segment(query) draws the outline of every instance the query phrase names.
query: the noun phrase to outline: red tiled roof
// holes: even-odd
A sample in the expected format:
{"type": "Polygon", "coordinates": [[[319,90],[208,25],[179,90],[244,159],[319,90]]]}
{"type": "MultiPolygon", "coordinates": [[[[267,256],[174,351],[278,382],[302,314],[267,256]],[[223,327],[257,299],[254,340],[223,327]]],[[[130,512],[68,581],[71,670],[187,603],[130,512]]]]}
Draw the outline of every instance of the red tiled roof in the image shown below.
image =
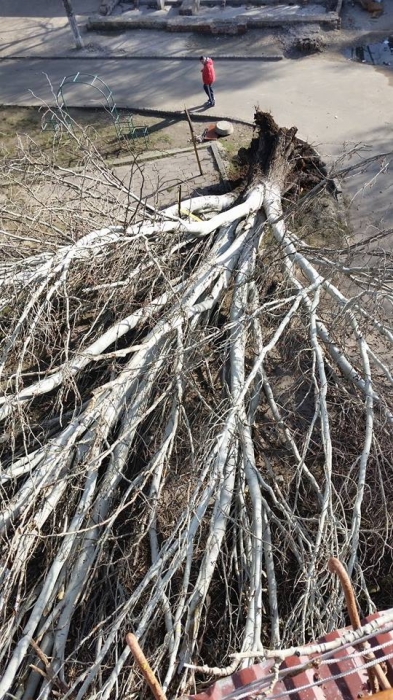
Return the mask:
{"type": "MultiPolygon", "coordinates": [[[[364,666],[364,657],[352,645],[344,649],[339,648],[330,654],[333,663],[319,665],[316,653],[309,656],[289,656],[280,664],[280,671],[304,664],[315,658],[314,666],[276,682],[272,690],[269,689],[271,679],[264,684],[262,679],[270,674],[274,663],[272,659],[241,670],[228,677],[221,679],[199,694],[183,696],[181,700],[249,700],[257,696],[280,700],[355,700],[369,694],[367,670],[364,666]],[[336,677],[349,671],[350,673],[339,678],[336,677]],[[298,692],[289,692],[298,688],[298,692]],[[312,687],[302,688],[311,684],[312,687]]],[[[386,661],[386,675],[393,686],[393,630],[383,633],[376,633],[369,641],[371,647],[385,646],[375,651],[375,657],[380,658],[388,655],[392,657],[386,661]]],[[[319,639],[318,643],[331,641],[341,636],[348,628],[332,632],[319,639]]],[[[383,616],[376,614],[364,619],[362,625],[380,618],[382,625],[383,616]]]]}

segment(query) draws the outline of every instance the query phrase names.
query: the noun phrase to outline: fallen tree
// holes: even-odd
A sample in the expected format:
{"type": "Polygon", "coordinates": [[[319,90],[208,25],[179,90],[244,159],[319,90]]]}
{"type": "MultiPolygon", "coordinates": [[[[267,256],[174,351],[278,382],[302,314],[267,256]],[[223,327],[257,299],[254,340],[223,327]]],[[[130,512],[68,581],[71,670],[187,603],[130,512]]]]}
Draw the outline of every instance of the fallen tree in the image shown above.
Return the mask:
{"type": "Polygon", "coordinates": [[[196,197],[181,205],[194,216],[180,218],[177,205],[158,212],[108,170],[89,146],[82,167],[78,172],[55,165],[28,148],[6,166],[7,195],[2,195],[1,333],[2,337],[0,418],[2,422],[1,497],[0,697],[81,698],[142,697],[143,693],[125,642],[126,631],[135,633],[167,693],[174,697],[195,686],[191,663],[214,665],[228,654],[304,642],[343,622],[340,592],[326,568],[330,553],[344,560],[357,585],[365,611],[374,608],[369,589],[385,572],[391,525],[392,394],[391,353],[391,254],[378,246],[364,259],[371,241],[324,240],[325,233],[298,225],[312,200],[335,188],[316,152],[296,137],[296,129],[280,129],[269,115],[257,111],[255,136],[247,152],[247,172],[240,187],[230,194],[196,197]]]}

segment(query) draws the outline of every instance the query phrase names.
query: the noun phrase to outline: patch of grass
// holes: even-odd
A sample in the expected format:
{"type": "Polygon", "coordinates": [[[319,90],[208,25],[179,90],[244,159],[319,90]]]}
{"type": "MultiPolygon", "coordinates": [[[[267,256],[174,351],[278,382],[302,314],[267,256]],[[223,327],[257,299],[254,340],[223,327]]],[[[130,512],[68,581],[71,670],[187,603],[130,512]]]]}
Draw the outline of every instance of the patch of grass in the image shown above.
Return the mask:
{"type": "MultiPolygon", "coordinates": [[[[178,136],[174,132],[177,125],[172,123],[167,125],[163,119],[136,115],[134,121],[136,126],[147,125],[149,129],[149,140],[147,146],[142,138],[133,140],[118,136],[111,116],[106,109],[88,109],[70,108],[69,113],[74,134],[81,142],[88,138],[103,158],[109,159],[126,155],[132,152],[173,148],[179,140],[182,148],[187,144],[188,128],[183,124],[185,134],[178,136]]],[[[77,165],[81,158],[81,150],[77,140],[63,128],[56,132],[52,128],[42,129],[42,121],[46,111],[33,107],[9,107],[1,106],[0,110],[1,128],[1,152],[4,157],[13,158],[18,154],[22,140],[24,147],[47,156],[55,150],[57,162],[62,165],[77,165]]]]}
{"type": "MultiPolygon", "coordinates": [[[[177,115],[162,117],[149,116],[132,112],[135,126],[147,125],[149,132],[147,145],[142,137],[132,140],[125,137],[118,138],[112,118],[108,111],[102,108],[69,108],[69,115],[74,127],[74,133],[80,143],[64,129],[56,133],[52,129],[42,130],[42,120],[47,110],[35,107],[14,107],[0,106],[1,132],[0,154],[4,157],[12,159],[20,152],[20,145],[37,155],[41,153],[51,159],[55,157],[58,165],[77,166],[83,158],[80,144],[89,139],[103,158],[110,160],[151,150],[162,151],[178,148],[185,148],[191,145],[188,123],[177,115]]],[[[234,134],[219,140],[227,156],[232,179],[236,179],[237,175],[236,155],[240,147],[249,145],[252,134],[252,127],[235,125],[234,134]]],[[[194,124],[196,134],[203,130],[203,124],[194,124]]],[[[118,110],[123,114],[129,114],[130,110],[118,110]]]]}

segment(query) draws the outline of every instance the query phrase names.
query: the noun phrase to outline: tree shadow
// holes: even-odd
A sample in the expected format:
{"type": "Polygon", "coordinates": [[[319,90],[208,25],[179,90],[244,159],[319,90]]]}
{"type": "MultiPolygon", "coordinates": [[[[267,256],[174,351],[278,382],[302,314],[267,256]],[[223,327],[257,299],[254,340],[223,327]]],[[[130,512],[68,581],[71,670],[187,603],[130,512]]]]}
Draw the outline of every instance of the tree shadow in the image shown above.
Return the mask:
{"type": "Polygon", "coordinates": [[[182,116],[177,117],[170,117],[164,118],[159,122],[153,125],[149,125],[149,134],[155,133],[165,129],[183,120],[182,116]]]}

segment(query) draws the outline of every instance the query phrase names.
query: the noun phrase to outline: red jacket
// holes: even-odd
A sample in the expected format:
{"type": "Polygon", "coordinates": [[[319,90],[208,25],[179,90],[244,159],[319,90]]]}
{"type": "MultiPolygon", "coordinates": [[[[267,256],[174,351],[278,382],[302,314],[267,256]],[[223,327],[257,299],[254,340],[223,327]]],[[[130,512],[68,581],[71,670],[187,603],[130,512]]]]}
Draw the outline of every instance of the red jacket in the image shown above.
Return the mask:
{"type": "Polygon", "coordinates": [[[202,78],[203,84],[209,85],[215,82],[215,72],[213,60],[211,58],[207,58],[207,59],[203,66],[202,73],[202,78]]]}

